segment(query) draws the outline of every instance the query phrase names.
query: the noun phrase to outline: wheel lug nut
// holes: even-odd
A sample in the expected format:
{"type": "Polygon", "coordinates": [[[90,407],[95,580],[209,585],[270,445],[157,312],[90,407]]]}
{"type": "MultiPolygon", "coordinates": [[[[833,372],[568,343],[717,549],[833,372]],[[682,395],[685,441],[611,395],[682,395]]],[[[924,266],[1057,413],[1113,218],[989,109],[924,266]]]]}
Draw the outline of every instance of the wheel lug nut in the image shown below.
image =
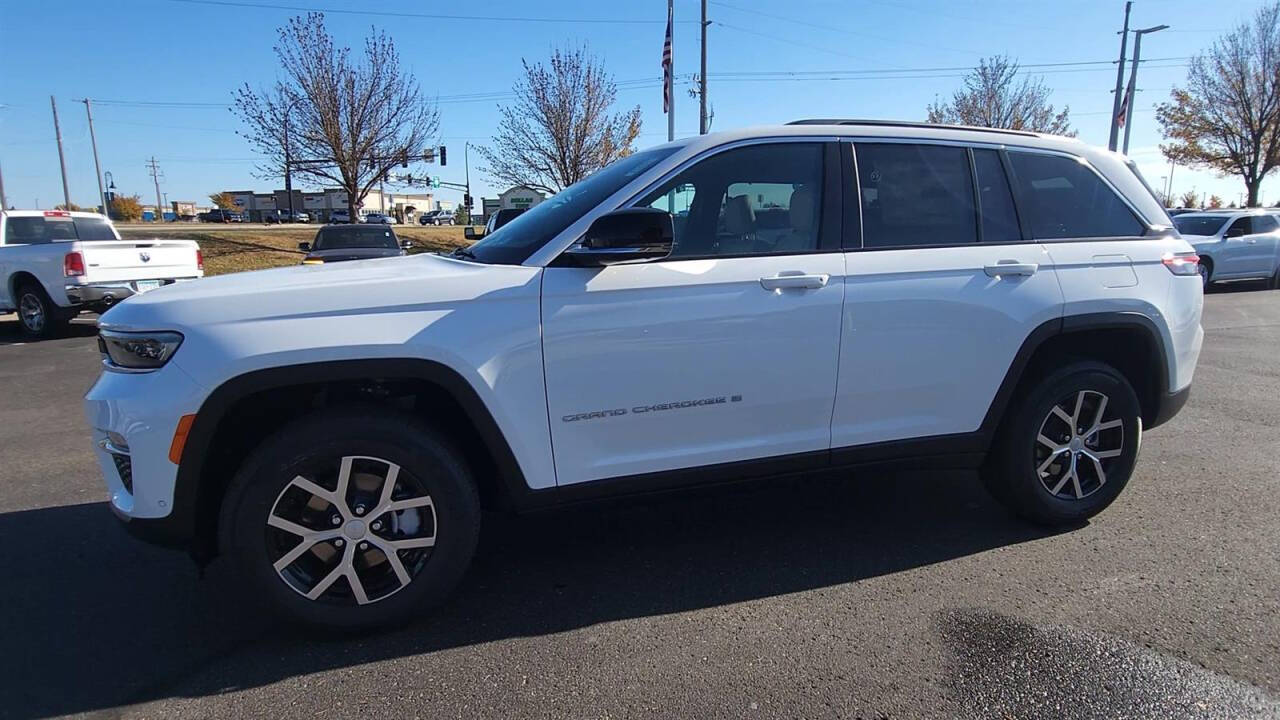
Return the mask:
{"type": "Polygon", "coordinates": [[[367,550],[369,546],[367,542],[360,542],[358,548],[359,546],[359,550],[363,551],[367,550]]]}
{"type": "Polygon", "coordinates": [[[380,521],[376,521],[371,524],[371,528],[374,530],[379,530],[383,527],[380,521]]]}
{"type": "Polygon", "coordinates": [[[365,507],[362,505],[357,505],[355,508],[355,513],[358,515],[363,515],[365,511],[365,507]]]}
{"type": "Polygon", "coordinates": [[[340,525],[342,521],[340,516],[334,515],[331,519],[331,523],[335,526],[340,525]]]}
{"type": "Polygon", "coordinates": [[[344,541],[340,538],[338,538],[334,540],[334,546],[337,547],[341,547],[344,545],[344,541]]]}

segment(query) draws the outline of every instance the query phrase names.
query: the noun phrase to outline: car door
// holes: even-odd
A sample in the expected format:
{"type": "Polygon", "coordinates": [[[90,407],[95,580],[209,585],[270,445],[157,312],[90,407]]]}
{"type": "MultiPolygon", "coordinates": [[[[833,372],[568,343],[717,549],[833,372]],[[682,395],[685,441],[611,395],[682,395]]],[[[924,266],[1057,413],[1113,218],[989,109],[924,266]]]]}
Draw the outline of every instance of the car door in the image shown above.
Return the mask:
{"type": "Polygon", "coordinates": [[[1280,228],[1275,218],[1270,215],[1256,215],[1251,218],[1251,232],[1246,237],[1245,248],[1248,272],[1251,276],[1262,277],[1270,277],[1276,270],[1277,240],[1277,232],[1280,228]]]}
{"type": "Polygon", "coordinates": [[[659,207],[671,213],[677,230],[672,255],[659,261],[588,268],[550,266],[544,272],[542,309],[545,371],[557,480],[560,485],[775,457],[787,465],[825,464],[835,386],[844,285],[840,245],[839,177],[835,143],[778,141],[722,147],[671,173],[630,205],[659,207]]]}
{"type": "Polygon", "coordinates": [[[1062,314],[1062,295],[1050,258],[1041,245],[1026,239],[1017,214],[1002,153],[995,148],[878,140],[853,144],[857,181],[847,201],[861,212],[861,239],[848,248],[846,290],[838,388],[832,426],[833,461],[856,460],[869,444],[948,437],[978,430],[1021,344],[1036,327],[1062,314]]]}
{"type": "Polygon", "coordinates": [[[1215,278],[1245,277],[1256,273],[1254,256],[1254,251],[1257,241],[1253,228],[1254,217],[1242,216],[1233,221],[1223,233],[1223,241],[1215,259],[1215,278]]]}

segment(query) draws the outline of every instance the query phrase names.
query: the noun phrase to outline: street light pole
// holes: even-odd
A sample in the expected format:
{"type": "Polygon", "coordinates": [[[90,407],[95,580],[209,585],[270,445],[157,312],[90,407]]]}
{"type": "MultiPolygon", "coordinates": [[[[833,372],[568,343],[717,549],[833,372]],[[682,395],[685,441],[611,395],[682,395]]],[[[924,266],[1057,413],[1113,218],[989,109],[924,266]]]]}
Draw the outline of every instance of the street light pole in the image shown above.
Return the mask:
{"type": "Polygon", "coordinates": [[[294,98],[286,107],[284,115],[284,124],[283,133],[285,160],[285,189],[288,200],[289,222],[293,222],[296,217],[292,192],[291,177],[291,153],[289,143],[289,117],[294,107],[301,98],[300,96],[294,98]]]}
{"type": "Polygon", "coordinates": [[[1127,154],[1135,110],[1134,105],[1134,96],[1136,92],[1136,77],[1140,59],[1140,48],[1143,35],[1168,29],[1169,25],[1160,25],[1134,31],[1135,40],[1134,51],[1131,66],[1130,76],[1125,103],[1126,111],[1123,145],[1123,153],[1127,154]]]}
{"type": "Polygon", "coordinates": [[[109,210],[104,188],[102,172],[100,166],[92,115],[91,112],[91,100],[86,97],[83,101],[85,105],[94,160],[99,194],[103,201],[103,214],[109,218],[109,210]]]}
{"type": "Polygon", "coordinates": [[[467,209],[467,221],[470,226],[471,222],[471,194],[469,180],[469,142],[464,142],[464,166],[465,184],[466,188],[465,193],[464,204],[467,209]]]}

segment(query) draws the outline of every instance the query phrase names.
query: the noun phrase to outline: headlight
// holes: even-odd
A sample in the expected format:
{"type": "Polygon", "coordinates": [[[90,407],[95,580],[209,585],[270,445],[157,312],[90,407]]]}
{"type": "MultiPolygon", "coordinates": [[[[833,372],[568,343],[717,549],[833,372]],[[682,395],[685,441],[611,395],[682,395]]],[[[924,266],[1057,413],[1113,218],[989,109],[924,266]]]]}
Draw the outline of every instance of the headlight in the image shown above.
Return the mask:
{"type": "Polygon", "coordinates": [[[100,330],[98,340],[99,348],[107,365],[118,369],[138,371],[154,370],[163,366],[177,350],[183,339],[181,334],[174,332],[120,332],[108,330],[100,330]]]}

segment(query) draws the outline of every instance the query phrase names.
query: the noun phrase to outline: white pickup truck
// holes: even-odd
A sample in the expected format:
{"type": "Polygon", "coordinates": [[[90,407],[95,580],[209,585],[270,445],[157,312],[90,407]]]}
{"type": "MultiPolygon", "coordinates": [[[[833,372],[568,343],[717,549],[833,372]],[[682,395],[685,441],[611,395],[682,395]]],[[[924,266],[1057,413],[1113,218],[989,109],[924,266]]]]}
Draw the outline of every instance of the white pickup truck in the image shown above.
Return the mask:
{"type": "Polygon", "coordinates": [[[0,211],[0,313],[17,311],[23,333],[40,338],[56,334],[82,310],[102,311],[127,297],[176,282],[202,277],[203,263],[198,243],[188,240],[153,239],[123,240],[110,221],[97,213],[30,210],[0,211]]]}

